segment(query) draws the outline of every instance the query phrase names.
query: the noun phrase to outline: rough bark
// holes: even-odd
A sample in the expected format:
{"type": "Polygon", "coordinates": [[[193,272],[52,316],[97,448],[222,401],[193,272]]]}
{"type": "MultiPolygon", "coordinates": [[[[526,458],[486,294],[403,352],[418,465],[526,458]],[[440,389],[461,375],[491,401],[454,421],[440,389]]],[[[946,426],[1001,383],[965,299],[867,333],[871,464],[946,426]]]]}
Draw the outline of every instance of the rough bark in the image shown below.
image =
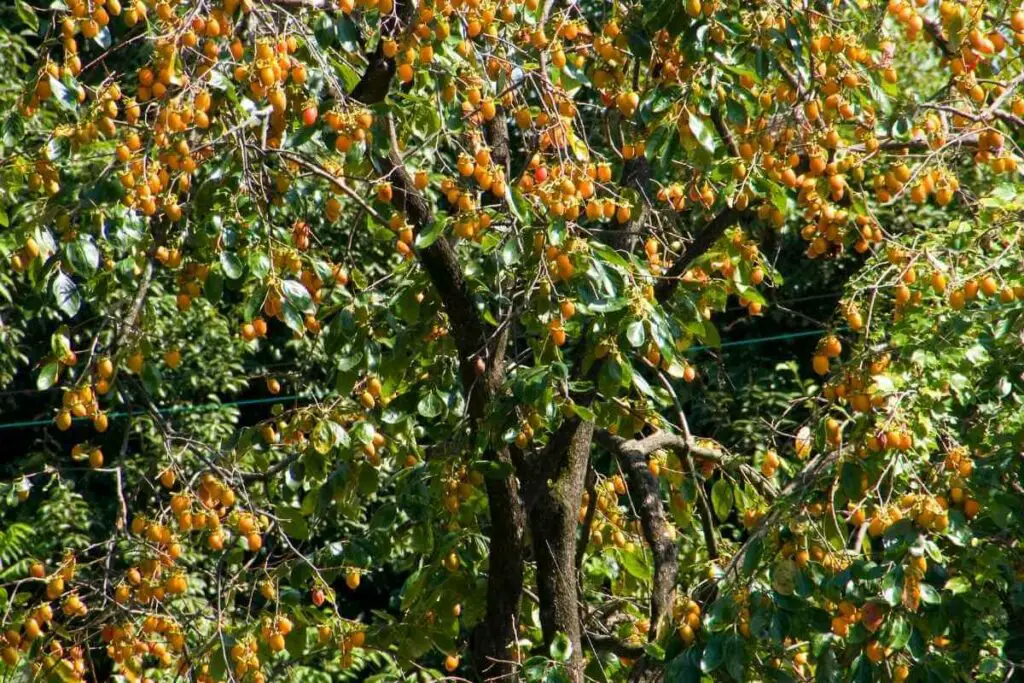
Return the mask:
{"type": "Polygon", "coordinates": [[[510,158],[508,124],[503,108],[499,106],[495,116],[484,124],[485,137],[491,150],[492,163],[505,171],[506,181],[510,175],[510,158]]]}
{"type": "Polygon", "coordinates": [[[350,97],[367,104],[373,104],[382,101],[389,92],[397,66],[394,59],[385,57],[383,53],[384,36],[395,37],[410,18],[414,9],[414,3],[407,0],[400,0],[396,4],[394,12],[382,20],[381,37],[373,53],[367,55],[368,63],[359,81],[353,89],[350,97]]]}
{"type": "Polygon", "coordinates": [[[633,207],[634,213],[625,230],[607,232],[603,240],[610,246],[616,249],[631,252],[635,244],[638,231],[640,227],[646,224],[650,213],[650,202],[647,194],[651,179],[650,164],[645,156],[641,155],[624,162],[621,182],[623,187],[631,189],[636,192],[640,200],[638,206],[633,207]]]}

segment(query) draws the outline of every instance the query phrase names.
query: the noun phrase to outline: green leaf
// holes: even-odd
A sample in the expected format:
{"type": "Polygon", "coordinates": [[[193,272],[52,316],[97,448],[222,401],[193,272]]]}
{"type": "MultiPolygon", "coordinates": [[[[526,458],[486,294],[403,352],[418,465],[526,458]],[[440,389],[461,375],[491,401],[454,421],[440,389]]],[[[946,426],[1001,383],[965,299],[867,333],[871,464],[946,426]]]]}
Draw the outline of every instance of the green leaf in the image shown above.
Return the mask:
{"type": "Polygon", "coordinates": [[[639,551],[622,551],[620,554],[622,564],[628,573],[634,577],[643,581],[650,581],[653,577],[653,569],[645,559],[641,556],[639,551]]]}
{"type": "Polygon", "coordinates": [[[305,625],[299,624],[285,637],[286,649],[290,656],[294,658],[298,658],[302,656],[306,649],[307,634],[309,630],[305,625]]]}
{"type": "Polygon", "coordinates": [[[352,432],[358,442],[366,445],[372,443],[373,439],[376,434],[376,429],[370,424],[366,422],[359,422],[353,427],[352,432]]]}
{"type": "Polygon", "coordinates": [[[54,137],[49,140],[46,146],[46,156],[49,161],[56,161],[67,156],[71,148],[70,143],[70,139],[66,137],[54,137]]]}
{"type": "Polygon", "coordinates": [[[61,109],[72,113],[77,108],[77,94],[65,85],[66,84],[50,75],[49,82],[53,98],[61,109]]]}
{"type": "Polygon", "coordinates": [[[219,301],[223,293],[224,279],[220,273],[212,271],[208,275],[206,281],[203,285],[203,293],[210,302],[215,302],[219,301]]]}
{"type": "Polygon", "coordinates": [[[509,476],[513,473],[514,469],[511,463],[488,460],[478,461],[473,465],[474,469],[480,472],[486,479],[495,480],[502,480],[509,476]]]}
{"type": "Polygon", "coordinates": [[[605,397],[610,398],[616,396],[623,384],[624,371],[623,366],[616,358],[609,356],[602,365],[598,377],[598,388],[605,397]]]}
{"type": "Polygon", "coordinates": [[[728,482],[723,479],[719,479],[712,487],[711,495],[713,508],[717,517],[721,520],[726,519],[733,508],[734,502],[734,498],[732,486],[728,482]]]}
{"type": "Polygon", "coordinates": [[[41,391],[47,390],[56,384],[59,378],[60,370],[60,364],[56,361],[50,361],[42,366],[37,377],[36,384],[37,389],[41,391]]]}
{"type": "Polygon", "coordinates": [[[572,412],[582,419],[586,421],[592,422],[596,420],[596,413],[587,407],[579,405],[574,402],[571,405],[572,412]]]}
{"type": "Polygon", "coordinates": [[[923,582],[919,584],[921,601],[926,604],[940,604],[942,600],[941,596],[937,590],[930,584],[923,582]]]}
{"type": "Polygon", "coordinates": [[[714,154],[716,147],[716,141],[714,136],[707,124],[701,116],[695,113],[691,113],[688,117],[688,126],[690,131],[698,142],[709,154],[714,154]]]}
{"type": "Polygon", "coordinates": [[[162,379],[159,369],[156,363],[148,362],[144,364],[141,375],[141,379],[144,386],[149,393],[154,394],[158,392],[162,379]]]}
{"type": "Polygon", "coordinates": [[[572,656],[572,644],[568,636],[564,633],[558,631],[553,639],[549,647],[549,652],[553,660],[565,663],[569,661],[572,656]]]}
{"type": "Polygon", "coordinates": [[[894,650],[899,650],[904,648],[909,642],[911,636],[912,630],[910,623],[900,615],[893,615],[888,621],[886,625],[886,633],[883,642],[894,650]]]}
{"type": "Polygon", "coordinates": [[[50,338],[50,346],[52,354],[55,358],[60,359],[67,357],[71,352],[70,332],[67,326],[61,326],[50,338]]]}
{"type": "Polygon", "coordinates": [[[903,587],[903,570],[899,565],[895,565],[885,576],[882,583],[882,594],[887,603],[891,606],[895,606],[901,603],[903,587]]]}
{"type": "Polygon", "coordinates": [[[13,112],[5,119],[2,131],[2,143],[6,146],[13,146],[24,139],[25,135],[24,120],[17,112],[13,112]]]}
{"type": "Polygon", "coordinates": [[[655,643],[647,643],[644,648],[645,653],[651,658],[656,661],[664,661],[666,655],[664,648],[655,643]]]}
{"type": "Polygon", "coordinates": [[[445,411],[445,401],[438,392],[434,390],[430,390],[426,395],[421,398],[417,405],[417,412],[424,417],[431,419],[438,417],[445,411]]]}
{"type": "Polygon", "coordinates": [[[240,258],[233,252],[222,251],[219,258],[225,276],[230,280],[236,280],[243,276],[244,270],[244,266],[240,258]]]}
{"type": "Polygon", "coordinates": [[[284,280],[281,285],[283,302],[293,307],[298,311],[302,313],[312,313],[316,310],[314,304],[309,292],[302,283],[294,280],[284,280]]]}
{"type": "Polygon", "coordinates": [[[972,585],[970,581],[967,577],[961,575],[952,578],[947,581],[943,589],[957,595],[967,592],[971,589],[972,585]]]}
{"type": "Polygon", "coordinates": [[[304,334],[305,330],[303,315],[296,307],[286,300],[282,307],[282,314],[283,320],[290,330],[298,334],[304,334]]]}
{"type": "Polygon", "coordinates": [[[93,38],[93,40],[101,49],[106,50],[112,45],[112,36],[109,27],[103,27],[93,38]]]}
{"type": "Polygon", "coordinates": [[[316,451],[322,455],[326,455],[339,441],[340,432],[344,432],[343,428],[336,423],[330,420],[325,420],[317,424],[310,436],[310,441],[316,451]]]}
{"type": "Polygon", "coordinates": [[[696,647],[692,647],[672,660],[665,669],[665,681],[670,681],[674,683],[700,683],[701,677],[701,670],[700,666],[701,652],[698,644],[696,647]]]}
{"type": "Polygon", "coordinates": [[[318,44],[322,48],[329,48],[334,41],[336,37],[335,27],[329,15],[325,13],[320,13],[314,24],[314,35],[318,44]]]}
{"type": "Polygon", "coordinates": [[[418,249],[425,249],[431,245],[443,234],[446,223],[446,221],[443,215],[438,215],[427,229],[417,234],[415,240],[415,247],[418,249]]]}
{"type": "Polygon", "coordinates": [[[797,579],[800,572],[798,567],[794,561],[789,559],[784,559],[775,564],[772,570],[772,588],[781,595],[788,596],[792,595],[796,588],[797,579]]]}
{"type": "Polygon", "coordinates": [[[380,481],[380,476],[378,470],[374,467],[366,465],[360,468],[358,476],[358,490],[361,496],[365,497],[371,495],[377,491],[380,481]]]}
{"type": "Polygon", "coordinates": [[[767,78],[770,72],[770,68],[771,58],[768,51],[759,47],[755,54],[755,70],[759,78],[763,80],[767,78]]]}
{"type": "Polygon", "coordinates": [[[840,671],[835,654],[831,647],[826,647],[819,655],[817,661],[817,668],[815,674],[815,683],[838,683],[841,679],[840,671]]]}
{"type": "Polygon", "coordinates": [[[742,640],[734,634],[726,638],[724,650],[724,658],[727,671],[734,680],[741,681],[746,667],[746,651],[742,640]]]}
{"type": "Polygon", "coordinates": [[[894,138],[901,140],[909,140],[912,122],[908,117],[901,117],[895,120],[891,128],[891,133],[894,138]]]}
{"type": "MultiPolygon", "coordinates": [[[[571,80],[580,85],[590,86],[591,82],[589,77],[583,69],[578,68],[572,60],[567,60],[562,70],[571,80]]],[[[571,86],[573,84],[566,84],[571,86]]]]}
{"type": "Polygon", "coordinates": [[[721,345],[720,337],[717,329],[711,321],[704,321],[703,328],[703,332],[700,336],[707,346],[714,348],[719,348],[721,345]]]}
{"type": "Polygon", "coordinates": [[[750,544],[743,559],[743,571],[747,576],[752,575],[759,565],[763,549],[763,542],[760,537],[753,540],[750,544]]]}
{"type": "Polygon", "coordinates": [[[351,53],[356,52],[359,48],[357,29],[351,20],[346,16],[342,15],[336,22],[335,28],[338,41],[344,51],[351,53]]]}
{"type": "Polygon", "coordinates": [[[510,239],[505,241],[500,251],[501,262],[507,267],[519,262],[521,254],[519,248],[518,240],[510,239]]]}
{"type": "Polygon", "coordinates": [[[724,639],[721,635],[717,634],[710,639],[705,647],[700,664],[701,671],[706,674],[715,671],[724,661],[725,656],[724,639]]]}
{"type": "Polygon", "coordinates": [[[643,321],[637,320],[632,322],[631,322],[626,331],[626,337],[630,344],[635,348],[642,346],[646,340],[646,333],[644,327],[643,321]]]}
{"type": "Polygon", "coordinates": [[[15,8],[19,18],[34,33],[38,32],[39,28],[39,21],[32,7],[27,4],[24,0],[15,0],[15,8]]]}
{"type": "Polygon", "coordinates": [[[98,250],[90,235],[83,234],[67,246],[67,255],[70,265],[77,274],[87,277],[95,272],[99,265],[100,255],[98,250]]]}
{"type": "Polygon", "coordinates": [[[847,462],[843,464],[840,477],[842,490],[844,495],[851,500],[855,501],[860,499],[863,472],[860,466],[852,462],[847,462]]]}
{"type": "Polygon", "coordinates": [[[52,284],[51,290],[58,307],[66,316],[71,317],[75,316],[78,312],[81,306],[82,301],[80,292],[74,282],[68,276],[63,273],[58,273],[52,284]]]}
{"type": "Polygon", "coordinates": [[[252,273],[256,278],[261,279],[265,278],[270,271],[271,263],[267,254],[261,251],[254,251],[249,254],[248,259],[249,267],[252,273]]]}
{"type": "Polygon", "coordinates": [[[989,355],[985,347],[979,344],[972,345],[966,353],[966,357],[973,365],[977,366],[987,361],[989,357],[989,355]]]}

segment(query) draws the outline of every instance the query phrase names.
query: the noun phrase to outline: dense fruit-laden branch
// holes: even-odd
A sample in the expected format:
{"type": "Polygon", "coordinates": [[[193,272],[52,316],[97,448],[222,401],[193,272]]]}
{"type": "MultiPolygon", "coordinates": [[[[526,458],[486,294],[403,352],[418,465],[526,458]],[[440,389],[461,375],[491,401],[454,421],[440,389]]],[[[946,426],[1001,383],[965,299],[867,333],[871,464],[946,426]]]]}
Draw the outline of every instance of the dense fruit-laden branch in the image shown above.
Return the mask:
{"type": "Polygon", "coordinates": [[[322,10],[340,9],[337,5],[329,0],[259,0],[270,5],[274,5],[284,7],[304,8],[322,10]]]}
{"type": "Polygon", "coordinates": [[[720,578],[703,584],[697,593],[698,601],[705,602],[715,599],[721,583],[730,583],[740,579],[740,569],[744,564],[746,557],[754,543],[768,534],[790,509],[791,505],[799,503],[803,494],[818,483],[819,479],[840,459],[842,449],[834,449],[820,455],[809,462],[789,483],[781,492],[769,511],[726,566],[720,578]]]}

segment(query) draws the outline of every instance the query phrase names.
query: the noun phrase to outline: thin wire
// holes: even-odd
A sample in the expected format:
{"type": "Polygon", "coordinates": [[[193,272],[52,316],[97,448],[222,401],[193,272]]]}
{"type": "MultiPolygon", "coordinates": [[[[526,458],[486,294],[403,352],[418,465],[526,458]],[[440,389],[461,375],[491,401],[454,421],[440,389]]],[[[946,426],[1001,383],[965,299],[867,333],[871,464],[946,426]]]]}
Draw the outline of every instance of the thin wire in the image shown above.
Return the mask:
{"type": "MultiPolygon", "coordinates": [[[[842,296],[843,292],[831,292],[787,299],[768,301],[767,306],[774,306],[837,297],[842,296]]],[[[15,395],[42,393],[59,390],[60,386],[55,386],[45,389],[36,389],[30,388],[4,391],[0,391],[0,397],[15,395]]],[[[266,368],[273,368],[290,367],[298,365],[298,361],[291,361],[276,364],[245,366],[244,370],[262,370],[266,368]]],[[[731,311],[746,310],[746,306],[732,306],[725,309],[725,311],[731,311]]],[[[254,379],[263,375],[255,375],[254,379]]],[[[730,344],[721,344],[725,347],[730,344]]]]}
{"type": "MultiPolygon", "coordinates": [[[[161,414],[188,414],[211,411],[223,408],[241,406],[265,404],[307,398],[299,395],[292,395],[281,397],[271,397],[256,399],[247,399],[228,402],[203,404],[198,406],[182,405],[157,408],[157,412],[161,414]]],[[[724,342],[717,346],[709,345],[701,345],[689,347],[685,352],[687,353],[731,347],[750,345],[825,334],[825,331],[814,330],[800,332],[724,342]]],[[[0,423],[0,430],[44,426],[53,424],[53,418],[6,423],[0,423]]],[[[122,411],[106,413],[109,419],[124,417],[130,413],[122,411]]],[[[88,417],[75,417],[74,422],[92,420],[88,417]]]]}
{"type": "MultiPolygon", "coordinates": [[[[802,302],[832,298],[841,297],[845,292],[840,291],[836,292],[831,292],[792,298],[788,299],[772,300],[766,300],[765,305],[769,307],[802,302]]],[[[727,311],[746,310],[746,306],[735,305],[724,309],[727,311]]]]}
{"type": "MultiPolygon", "coordinates": [[[[205,412],[211,412],[218,409],[241,406],[265,404],[307,398],[299,395],[290,395],[281,397],[271,397],[256,399],[246,399],[228,402],[202,404],[198,406],[182,405],[157,408],[156,412],[163,414],[169,414],[184,413],[189,414],[205,412]]],[[[0,430],[41,426],[53,424],[53,419],[40,419],[0,424],[0,430]]],[[[129,416],[129,412],[121,411],[106,413],[109,419],[129,416]]],[[[91,421],[90,417],[75,417],[73,422],[91,421]]]]}
{"type": "MultiPolygon", "coordinates": [[[[248,371],[265,371],[271,369],[289,368],[299,365],[300,360],[291,361],[258,365],[243,365],[243,370],[248,371]]],[[[41,393],[45,393],[62,389],[58,384],[45,389],[29,388],[0,391],[0,397],[41,393]]],[[[263,377],[272,376],[265,373],[250,375],[248,379],[258,379],[263,377]]]]}
{"type": "MultiPolygon", "coordinates": [[[[687,348],[684,352],[691,353],[700,351],[751,345],[763,343],[816,336],[821,336],[827,333],[849,331],[847,327],[840,327],[830,330],[812,330],[723,342],[717,345],[698,345],[687,348]]],[[[258,399],[246,399],[228,402],[203,404],[199,406],[180,405],[157,409],[157,413],[164,414],[208,412],[222,408],[251,405],[256,405],[308,398],[298,395],[291,395],[282,397],[270,397],[258,399]]],[[[0,430],[43,426],[53,424],[52,418],[8,423],[0,423],[0,430]]],[[[1001,302],[993,302],[986,306],[982,306],[978,310],[1006,309],[1007,305],[1001,302]]],[[[119,411],[106,414],[111,418],[127,417],[127,412],[119,411]]],[[[87,417],[73,418],[77,422],[91,419],[87,417]]]]}
{"type": "MultiPolygon", "coordinates": [[[[812,330],[807,331],[739,340],[728,342],[723,342],[717,346],[711,345],[701,345],[689,347],[685,352],[692,352],[706,350],[714,350],[722,348],[748,345],[813,336],[820,336],[826,334],[826,330],[812,330]]],[[[846,328],[840,328],[835,331],[840,331],[846,328]]]]}

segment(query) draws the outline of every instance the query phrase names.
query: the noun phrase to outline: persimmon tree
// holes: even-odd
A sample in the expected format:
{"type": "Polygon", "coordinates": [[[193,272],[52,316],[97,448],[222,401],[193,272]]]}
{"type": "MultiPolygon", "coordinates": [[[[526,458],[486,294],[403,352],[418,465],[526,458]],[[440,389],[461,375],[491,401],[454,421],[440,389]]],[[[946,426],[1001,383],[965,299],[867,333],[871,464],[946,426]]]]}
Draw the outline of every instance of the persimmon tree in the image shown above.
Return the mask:
{"type": "Polygon", "coordinates": [[[1024,12],[1014,2],[858,2],[362,0],[72,1],[41,9],[17,0],[17,16],[35,31],[38,55],[3,126],[0,247],[12,344],[42,326],[47,343],[22,349],[53,409],[42,454],[15,454],[6,503],[70,516],[81,485],[106,492],[95,518],[78,534],[41,540],[2,569],[3,672],[12,678],[261,681],[376,671],[376,679],[563,680],[1006,680],[1023,664],[1022,517],[1024,283],[1018,169],[1024,120],[1024,12]],[[720,345],[719,316],[735,302],[759,317],[785,275],[762,246],[800,242],[807,258],[855,264],[830,327],[800,369],[819,380],[734,444],[691,430],[686,414],[712,396],[694,350],[720,345]],[[256,381],[271,399],[255,418],[231,398],[256,381]],[[368,581],[390,593],[377,610],[352,607],[368,581]]]}

